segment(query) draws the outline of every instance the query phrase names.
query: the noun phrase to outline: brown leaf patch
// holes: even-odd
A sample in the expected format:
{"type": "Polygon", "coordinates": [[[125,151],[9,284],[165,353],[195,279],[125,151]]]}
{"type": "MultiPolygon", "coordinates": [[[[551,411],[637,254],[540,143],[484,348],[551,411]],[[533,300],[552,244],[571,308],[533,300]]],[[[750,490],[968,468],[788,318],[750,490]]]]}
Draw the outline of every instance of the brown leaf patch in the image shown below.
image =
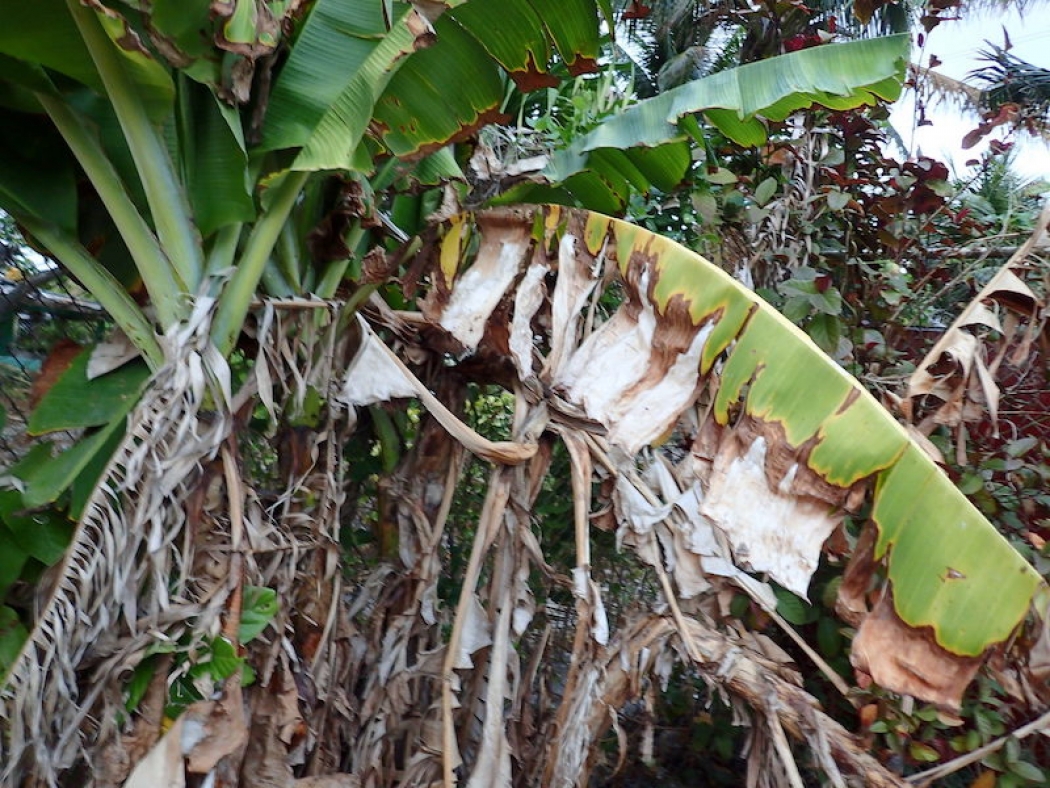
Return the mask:
{"type": "MultiPolygon", "coordinates": [[[[417,161],[453,143],[460,142],[470,138],[479,130],[489,125],[503,125],[509,123],[512,119],[510,115],[499,111],[495,106],[488,109],[481,111],[474,121],[465,123],[455,133],[439,142],[427,143],[421,143],[417,149],[404,154],[400,157],[407,161],[417,161]]],[[[371,125],[379,134],[383,135],[390,130],[385,124],[376,122],[371,125]]]]}
{"type": "Polygon", "coordinates": [[[872,576],[877,565],[874,556],[877,533],[876,527],[869,521],[862,531],[849,562],[845,570],[835,603],[835,613],[851,625],[858,626],[868,612],[867,598],[872,576]]]}
{"type": "Polygon", "coordinates": [[[556,87],[560,81],[554,76],[541,70],[538,66],[532,54],[530,53],[525,68],[507,72],[521,92],[527,93],[541,88],[556,87]]]}
{"type": "Polygon", "coordinates": [[[30,392],[30,407],[34,409],[71,364],[74,359],[83,349],[81,345],[67,338],[63,338],[56,342],[41,367],[40,371],[32,384],[30,392]]]}
{"type": "Polygon", "coordinates": [[[182,739],[184,749],[191,735],[198,740],[196,744],[186,753],[188,773],[206,774],[222,759],[240,750],[248,741],[248,728],[244,712],[242,695],[238,676],[227,684],[224,696],[220,700],[195,703],[188,708],[183,718],[184,732],[182,739]]]}
{"type": "Polygon", "coordinates": [[[913,696],[955,711],[959,710],[963,694],[985,657],[962,657],[951,653],[937,645],[929,628],[913,628],[901,621],[894,609],[891,592],[887,591],[863,622],[853,643],[850,660],[856,669],[871,676],[877,684],[892,691],[913,696]]]}
{"type": "Polygon", "coordinates": [[[765,422],[748,416],[741,419],[734,429],[737,439],[748,446],[759,438],[763,438],[767,445],[765,469],[770,487],[775,489],[781,485],[788,474],[794,469],[789,491],[792,495],[812,498],[837,507],[846,507],[854,488],[843,488],[828,482],[808,466],[809,455],[815,444],[813,440],[796,447],[788,442],[782,425],[778,422],[765,422]]]}

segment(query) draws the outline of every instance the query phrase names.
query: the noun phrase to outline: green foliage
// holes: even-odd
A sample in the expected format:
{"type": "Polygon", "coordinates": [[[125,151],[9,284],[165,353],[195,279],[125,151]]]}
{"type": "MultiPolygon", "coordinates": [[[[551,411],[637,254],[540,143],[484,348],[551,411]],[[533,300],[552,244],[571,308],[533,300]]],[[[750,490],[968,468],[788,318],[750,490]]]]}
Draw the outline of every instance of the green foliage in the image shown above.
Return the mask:
{"type": "Polygon", "coordinates": [[[133,361],[109,373],[93,379],[88,379],[87,372],[93,348],[88,348],[77,354],[61,377],[47,392],[33,412],[27,426],[29,434],[38,435],[81,428],[102,426],[127,415],[138,399],[149,375],[148,367],[140,361],[133,361]]]}
{"type": "Polygon", "coordinates": [[[248,586],[243,589],[242,600],[242,606],[238,638],[241,643],[247,643],[258,637],[275,618],[279,608],[279,601],[275,590],[264,587],[248,586]]]}
{"type": "Polygon", "coordinates": [[[33,607],[25,602],[32,597],[24,593],[38,582],[43,570],[62,560],[74,529],[66,508],[51,506],[33,509],[27,507],[22,493],[16,489],[0,489],[0,682],[6,674],[19,654],[32,626],[33,607]]]}
{"type": "Polygon", "coordinates": [[[211,697],[213,688],[239,673],[242,687],[254,683],[255,673],[244,657],[243,646],[255,639],[274,621],[279,609],[276,591],[265,587],[245,586],[242,594],[238,640],[239,648],[222,635],[210,639],[200,651],[192,654],[185,650],[185,643],[157,643],[148,650],[146,656],[134,669],[125,687],[125,708],[130,713],[137,709],[155,676],[163,655],[173,655],[173,664],[169,669],[176,679],[169,685],[164,717],[175,719],[192,703],[211,697]]]}

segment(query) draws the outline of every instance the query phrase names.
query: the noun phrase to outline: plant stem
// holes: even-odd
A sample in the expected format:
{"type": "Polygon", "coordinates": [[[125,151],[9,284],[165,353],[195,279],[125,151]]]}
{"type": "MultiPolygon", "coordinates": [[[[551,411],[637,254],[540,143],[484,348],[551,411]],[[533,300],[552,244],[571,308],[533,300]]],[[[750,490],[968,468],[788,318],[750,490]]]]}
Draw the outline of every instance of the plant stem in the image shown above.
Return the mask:
{"type": "Polygon", "coordinates": [[[142,311],[112,274],[95,260],[83,246],[53,225],[31,216],[21,215],[16,218],[31,235],[44,245],[55,257],[92,295],[108,313],[127,336],[143,353],[151,368],[156,369],[164,362],[164,356],[152,326],[142,311]]]}
{"type": "Polygon", "coordinates": [[[290,285],[292,290],[297,294],[303,292],[300,259],[293,222],[285,222],[282,228],[277,242],[274,256],[276,265],[284,280],[290,285]]]}
{"type": "Polygon", "coordinates": [[[147,224],[128,195],[118,174],[98,142],[84,127],[82,119],[60,98],[40,92],[36,96],[81,165],[113,220],[135,263],[162,325],[169,326],[181,319],[181,284],[176,281],[170,262],[147,224]]]}
{"type": "Polygon", "coordinates": [[[357,218],[346,234],[345,239],[346,246],[350,251],[350,256],[342,260],[333,261],[326,267],[322,277],[316,288],[318,295],[323,299],[333,298],[339,285],[343,278],[354,256],[359,256],[358,248],[366,232],[357,218]]]}
{"type": "Polygon", "coordinates": [[[906,778],[907,782],[913,784],[921,786],[927,786],[935,780],[942,778],[984,758],[1002,748],[1011,738],[1022,739],[1036,732],[1046,731],[1050,726],[1050,711],[1036,719],[999,738],[992,741],[970,752],[925,771],[911,775],[906,778]]]}
{"type": "Polygon", "coordinates": [[[287,172],[277,185],[272,187],[273,191],[268,208],[252,229],[234,274],[221,296],[212,329],[212,338],[221,353],[226,356],[233,348],[259,282],[282,228],[290,213],[303,186],[309,177],[310,172],[287,172]]]}
{"type": "Polygon", "coordinates": [[[177,178],[162,136],[149,120],[143,101],[125,68],[115,44],[111,41],[95,11],[85,7],[77,0],[67,0],[67,5],[103,82],[107,96],[113,106],[141,180],[158,237],[182,283],[184,292],[195,293],[201,282],[203,271],[203,257],[199,234],[193,223],[186,195],[177,178]]]}
{"type": "Polygon", "coordinates": [[[217,231],[213,238],[211,248],[208,254],[205,270],[207,275],[213,275],[233,266],[238,243],[240,239],[243,224],[237,223],[225,226],[217,231]]]}

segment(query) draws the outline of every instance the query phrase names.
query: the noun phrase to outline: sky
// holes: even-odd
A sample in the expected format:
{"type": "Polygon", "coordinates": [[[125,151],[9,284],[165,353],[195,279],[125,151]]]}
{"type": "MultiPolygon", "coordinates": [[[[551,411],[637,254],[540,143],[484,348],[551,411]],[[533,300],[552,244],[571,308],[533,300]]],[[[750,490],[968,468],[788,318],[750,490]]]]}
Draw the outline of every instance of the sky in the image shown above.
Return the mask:
{"type": "MultiPolygon", "coordinates": [[[[960,21],[943,22],[927,35],[923,50],[913,49],[912,61],[928,66],[931,54],[943,61],[935,70],[957,79],[963,79],[974,69],[981,66],[978,55],[986,40],[1000,46],[1004,43],[1003,30],[1004,26],[1012,43],[1011,53],[1035,65],[1050,69],[1050,2],[1030,2],[1023,16],[1014,6],[1007,10],[987,10],[960,21]]],[[[964,135],[978,125],[976,117],[964,117],[957,111],[943,104],[927,108],[927,117],[934,125],[915,128],[914,93],[910,90],[894,105],[891,121],[904,140],[911,155],[923,154],[944,160],[954,167],[960,176],[967,172],[965,161],[979,157],[987,149],[988,139],[1004,138],[1005,132],[997,130],[973,148],[963,152],[960,144],[964,135]]],[[[1050,143],[1023,131],[1014,133],[1009,139],[1016,142],[1017,158],[1014,166],[1023,177],[1050,179],[1050,143]]]]}

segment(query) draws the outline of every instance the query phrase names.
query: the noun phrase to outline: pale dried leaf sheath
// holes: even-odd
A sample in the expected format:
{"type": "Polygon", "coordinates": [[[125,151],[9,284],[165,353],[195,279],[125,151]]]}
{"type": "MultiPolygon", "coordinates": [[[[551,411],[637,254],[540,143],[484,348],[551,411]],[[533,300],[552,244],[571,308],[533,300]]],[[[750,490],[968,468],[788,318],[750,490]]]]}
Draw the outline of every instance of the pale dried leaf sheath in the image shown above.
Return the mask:
{"type": "Polygon", "coordinates": [[[1029,326],[1028,335],[1020,339],[1017,350],[1021,359],[1026,354],[1033,329],[1046,319],[1039,314],[1046,306],[1018,274],[1036,249],[1045,244],[1050,233],[1050,200],[1043,209],[1033,232],[961,312],[919,364],[909,379],[905,396],[910,401],[930,394],[942,402],[932,415],[935,423],[957,426],[964,422],[980,420],[986,409],[993,423],[997,422],[999,391],[994,379],[994,372],[1006,351],[1020,335],[1021,321],[1026,320],[1029,326]],[[983,327],[1001,334],[999,358],[989,366],[985,359],[985,340],[977,333],[983,327]],[[934,371],[947,361],[948,371],[934,371]],[[1007,319],[993,311],[992,307],[999,308],[1007,319]],[[975,403],[974,392],[980,392],[975,403]]]}
{"type": "Polygon", "coordinates": [[[587,784],[589,766],[585,755],[607,725],[608,710],[618,708],[635,695],[643,677],[656,681],[669,670],[674,650],[682,653],[710,684],[745,700],[750,707],[797,738],[820,742],[816,753],[824,769],[837,776],[840,768],[876,788],[903,788],[908,784],[868,754],[858,740],[820,710],[815,701],[798,687],[779,677],[768,661],[746,649],[737,639],[688,617],[682,630],[667,616],[648,615],[631,619],[588,666],[570,702],[571,708],[562,738],[549,744],[546,783],[556,788],[568,788],[587,784]]]}
{"type": "Polygon", "coordinates": [[[515,465],[525,462],[536,453],[536,445],[511,442],[492,442],[477,433],[444,406],[386,345],[382,343],[362,319],[361,323],[363,334],[361,348],[349,366],[340,396],[341,401],[352,407],[383,401],[397,397],[418,397],[423,404],[462,445],[476,455],[493,462],[515,465]]]}
{"type": "MultiPolygon", "coordinates": [[[[83,751],[82,735],[101,741],[116,734],[118,712],[97,713],[94,704],[112,690],[111,681],[140,660],[144,648],[159,636],[149,622],[172,615],[173,600],[191,598],[196,578],[191,577],[179,541],[188,517],[183,502],[199,487],[201,466],[214,459],[233,422],[226,411],[204,422],[197,417],[206,399],[214,403],[229,403],[228,368],[210,349],[208,333],[210,302],[202,299],[187,324],[173,328],[163,340],[170,362],[155,375],[146,396],[130,416],[127,433],[87,503],[49,599],[42,600],[39,621],[0,691],[0,717],[4,730],[0,740],[0,783],[16,782],[21,769],[30,769],[43,784],[56,784],[58,773],[74,764],[83,751]],[[79,694],[78,673],[87,659],[96,668],[87,692],[79,694]],[[155,592],[141,595],[147,587],[155,592]]],[[[225,595],[219,594],[207,601],[183,606],[185,616],[196,616],[202,638],[223,612],[225,595]]]]}

